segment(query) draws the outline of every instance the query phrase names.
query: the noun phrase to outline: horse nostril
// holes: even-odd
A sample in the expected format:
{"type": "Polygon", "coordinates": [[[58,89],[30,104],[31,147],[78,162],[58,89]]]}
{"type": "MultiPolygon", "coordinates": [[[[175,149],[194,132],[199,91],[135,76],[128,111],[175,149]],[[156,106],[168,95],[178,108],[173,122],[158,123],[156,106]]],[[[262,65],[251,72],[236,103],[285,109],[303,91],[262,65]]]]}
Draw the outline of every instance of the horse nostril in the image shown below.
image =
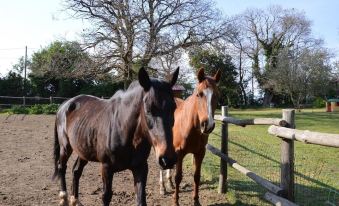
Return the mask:
{"type": "Polygon", "coordinates": [[[201,124],[201,130],[204,131],[206,130],[207,122],[208,121],[203,121],[201,124]]]}
{"type": "Polygon", "coordinates": [[[164,168],[168,167],[167,166],[167,161],[165,157],[160,157],[159,160],[159,165],[164,168]]]}
{"type": "Polygon", "coordinates": [[[173,167],[175,164],[177,160],[177,158],[175,155],[173,158],[161,157],[159,159],[159,164],[162,168],[163,169],[169,169],[173,168],[173,167]]]}

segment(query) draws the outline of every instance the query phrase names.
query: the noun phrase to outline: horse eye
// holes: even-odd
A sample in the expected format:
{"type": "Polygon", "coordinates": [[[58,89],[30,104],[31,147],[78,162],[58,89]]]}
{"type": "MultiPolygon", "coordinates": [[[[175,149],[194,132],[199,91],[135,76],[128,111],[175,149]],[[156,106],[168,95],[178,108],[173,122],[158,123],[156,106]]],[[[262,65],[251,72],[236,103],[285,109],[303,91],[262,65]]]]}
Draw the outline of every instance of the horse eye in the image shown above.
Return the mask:
{"type": "Polygon", "coordinates": [[[199,97],[203,97],[203,92],[200,92],[196,95],[199,97]]]}

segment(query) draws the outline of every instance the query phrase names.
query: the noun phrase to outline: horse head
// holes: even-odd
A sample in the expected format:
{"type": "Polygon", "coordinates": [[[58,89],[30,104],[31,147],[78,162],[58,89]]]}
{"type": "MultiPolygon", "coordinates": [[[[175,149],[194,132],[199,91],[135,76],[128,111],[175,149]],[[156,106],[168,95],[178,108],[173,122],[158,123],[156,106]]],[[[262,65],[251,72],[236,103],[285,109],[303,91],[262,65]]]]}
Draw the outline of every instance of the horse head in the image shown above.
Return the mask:
{"type": "Polygon", "coordinates": [[[195,90],[195,97],[198,102],[197,107],[197,112],[199,121],[200,131],[204,134],[208,134],[212,132],[215,126],[214,117],[214,112],[217,105],[217,101],[219,94],[217,87],[217,83],[219,82],[221,73],[220,74],[220,70],[212,77],[205,75],[203,67],[198,71],[197,76],[198,80],[198,84],[195,90]]]}
{"type": "Polygon", "coordinates": [[[173,138],[172,127],[174,123],[174,113],[176,106],[172,90],[172,86],[176,83],[178,76],[179,70],[179,66],[174,73],[169,81],[164,81],[156,79],[150,78],[144,68],[140,68],[138,75],[140,85],[143,87],[145,93],[143,99],[143,112],[142,116],[144,120],[145,127],[147,127],[148,135],[147,135],[156,152],[156,157],[159,165],[164,169],[172,168],[176,162],[176,154],[173,145],[173,138]]]}

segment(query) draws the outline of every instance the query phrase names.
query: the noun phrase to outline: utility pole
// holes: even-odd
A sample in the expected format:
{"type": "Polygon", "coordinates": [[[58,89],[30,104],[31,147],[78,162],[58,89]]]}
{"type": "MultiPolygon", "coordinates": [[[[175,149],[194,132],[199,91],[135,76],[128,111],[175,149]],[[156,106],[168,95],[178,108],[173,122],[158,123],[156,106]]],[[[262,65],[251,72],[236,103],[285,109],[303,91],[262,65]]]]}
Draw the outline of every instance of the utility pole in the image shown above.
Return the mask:
{"type": "Polygon", "coordinates": [[[24,75],[23,90],[25,96],[26,94],[26,77],[27,63],[27,46],[25,46],[25,52],[24,67],[24,75]]]}
{"type": "Polygon", "coordinates": [[[24,79],[26,82],[26,76],[27,62],[27,45],[25,48],[25,56],[24,69],[24,79]]]}

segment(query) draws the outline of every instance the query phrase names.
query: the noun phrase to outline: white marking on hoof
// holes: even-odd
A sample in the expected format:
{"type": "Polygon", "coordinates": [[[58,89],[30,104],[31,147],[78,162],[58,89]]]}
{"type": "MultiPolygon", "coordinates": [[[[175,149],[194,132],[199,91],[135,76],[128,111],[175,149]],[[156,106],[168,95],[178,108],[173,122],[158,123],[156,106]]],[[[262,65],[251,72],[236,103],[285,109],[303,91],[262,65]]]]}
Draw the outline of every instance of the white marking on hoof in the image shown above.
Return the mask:
{"type": "Polygon", "coordinates": [[[76,197],[72,195],[70,198],[70,202],[69,200],[70,206],[83,206],[78,199],[74,198],[76,197]]]}
{"type": "Polygon", "coordinates": [[[59,204],[61,206],[68,206],[67,193],[66,191],[60,191],[59,194],[60,201],[59,204]]]}

